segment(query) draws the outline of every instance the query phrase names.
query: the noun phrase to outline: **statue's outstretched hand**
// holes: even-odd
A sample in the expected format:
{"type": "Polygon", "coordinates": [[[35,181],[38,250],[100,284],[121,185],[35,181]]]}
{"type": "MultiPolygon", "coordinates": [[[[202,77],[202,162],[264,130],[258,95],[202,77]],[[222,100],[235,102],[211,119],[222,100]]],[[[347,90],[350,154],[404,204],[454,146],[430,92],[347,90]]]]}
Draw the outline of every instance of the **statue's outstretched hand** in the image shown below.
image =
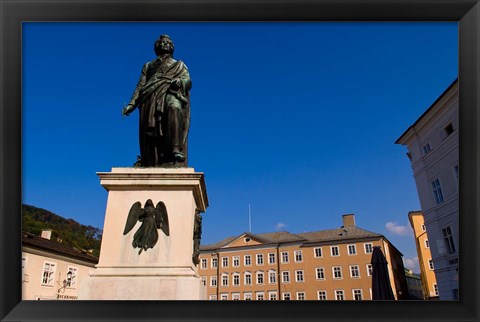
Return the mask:
{"type": "Polygon", "coordinates": [[[128,105],[122,109],[122,116],[128,116],[135,108],[135,107],[131,105],[128,105]]]}
{"type": "Polygon", "coordinates": [[[180,88],[181,84],[181,83],[180,79],[176,78],[172,80],[170,86],[173,90],[178,90],[180,88]]]}

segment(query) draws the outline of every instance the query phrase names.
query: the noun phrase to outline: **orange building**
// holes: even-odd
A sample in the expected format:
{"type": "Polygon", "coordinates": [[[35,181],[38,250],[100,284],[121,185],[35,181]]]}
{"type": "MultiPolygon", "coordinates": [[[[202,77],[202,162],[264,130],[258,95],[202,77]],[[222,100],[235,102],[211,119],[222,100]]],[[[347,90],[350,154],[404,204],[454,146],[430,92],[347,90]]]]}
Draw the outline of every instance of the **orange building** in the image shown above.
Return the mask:
{"type": "Polygon", "coordinates": [[[430,244],[424,222],[423,212],[419,211],[412,211],[408,214],[410,223],[413,228],[417,252],[418,254],[420,270],[424,296],[426,300],[438,300],[439,294],[430,247],[430,244]]]}
{"type": "Polygon", "coordinates": [[[356,227],[354,214],[343,215],[343,226],[335,229],[295,234],[287,232],[278,232],[258,234],[244,233],[238,236],[227,238],[215,244],[200,246],[200,256],[199,273],[203,282],[207,287],[208,299],[213,300],[370,300],[372,296],[371,288],[372,280],[371,254],[374,246],[380,246],[387,259],[392,288],[396,299],[408,299],[408,292],[402,259],[402,255],[384,236],[356,227]]]}

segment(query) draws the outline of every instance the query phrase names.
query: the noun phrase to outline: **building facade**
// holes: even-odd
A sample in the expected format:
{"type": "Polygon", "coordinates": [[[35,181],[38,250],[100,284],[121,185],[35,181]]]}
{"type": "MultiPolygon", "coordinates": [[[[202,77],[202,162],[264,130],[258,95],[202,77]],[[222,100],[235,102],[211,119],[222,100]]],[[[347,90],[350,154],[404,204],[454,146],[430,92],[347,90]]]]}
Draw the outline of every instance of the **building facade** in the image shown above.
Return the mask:
{"type": "Polygon", "coordinates": [[[423,300],[425,299],[422,280],[421,281],[421,276],[417,274],[414,274],[412,270],[405,269],[405,274],[409,292],[411,301],[412,300],[423,300]]]}
{"type": "Polygon", "coordinates": [[[343,215],[343,226],[335,229],[295,234],[287,232],[279,232],[259,234],[245,233],[235,237],[229,237],[215,244],[200,246],[200,256],[199,273],[203,282],[207,287],[207,295],[210,300],[372,300],[372,269],[371,260],[373,247],[380,246],[387,260],[392,288],[396,299],[408,299],[408,291],[401,254],[384,236],[356,227],[354,214],[343,215]]]}
{"type": "Polygon", "coordinates": [[[22,300],[74,300],[78,299],[78,290],[81,288],[82,282],[87,280],[89,270],[93,269],[98,262],[97,258],[84,251],[76,250],[74,248],[64,245],[59,241],[50,240],[51,236],[51,231],[43,231],[41,236],[36,236],[25,232],[22,236],[22,300]]]}
{"type": "Polygon", "coordinates": [[[430,249],[430,243],[424,222],[422,211],[412,211],[408,214],[410,223],[414,233],[415,243],[419,261],[420,272],[420,276],[422,284],[424,297],[427,300],[436,300],[439,298],[439,294],[437,282],[434,270],[434,265],[430,249]]]}
{"type": "Polygon", "coordinates": [[[407,156],[409,157],[414,176],[425,223],[426,231],[428,233],[434,269],[437,281],[440,300],[458,300],[458,295],[459,229],[458,231],[459,213],[458,184],[459,172],[459,107],[458,80],[456,80],[443,93],[419,118],[416,122],[407,129],[395,143],[406,146],[408,150],[407,156]]]}

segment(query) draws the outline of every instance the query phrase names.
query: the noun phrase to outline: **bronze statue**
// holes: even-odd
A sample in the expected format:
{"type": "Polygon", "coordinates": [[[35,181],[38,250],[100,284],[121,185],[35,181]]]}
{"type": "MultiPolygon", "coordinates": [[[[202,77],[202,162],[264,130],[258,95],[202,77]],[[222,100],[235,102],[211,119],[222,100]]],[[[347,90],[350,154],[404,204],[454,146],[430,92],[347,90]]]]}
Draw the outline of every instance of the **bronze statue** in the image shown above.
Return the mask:
{"type": "Polygon", "coordinates": [[[192,85],[188,70],[184,62],[173,59],[174,45],[169,35],[161,35],[155,43],[154,48],[157,58],[145,64],[142,70],[140,78],[129,104],[122,111],[122,115],[128,115],[138,107],[139,111],[139,129],[140,157],[135,166],[148,167],[166,167],[170,166],[179,167],[187,167],[187,139],[190,122],[190,103],[189,92],[192,85]]]}
{"type": "Polygon", "coordinates": [[[158,202],[156,207],[154,207],[152,200],[148,198],[143,209],[141,207],[141,203],[138,201],[132,205],[128,215],[123,235],[128,234],[139,220],[142,224],[141,225],[134,235],[132,246],[135,248],[140,248],[139,254],[143,251],[154,247],[158,240],[158,234],[157,230],[160,229],[168,236],[170,235],[169,230],[169,224],[167,210],[165,205],[162,201],[158,202]]]}

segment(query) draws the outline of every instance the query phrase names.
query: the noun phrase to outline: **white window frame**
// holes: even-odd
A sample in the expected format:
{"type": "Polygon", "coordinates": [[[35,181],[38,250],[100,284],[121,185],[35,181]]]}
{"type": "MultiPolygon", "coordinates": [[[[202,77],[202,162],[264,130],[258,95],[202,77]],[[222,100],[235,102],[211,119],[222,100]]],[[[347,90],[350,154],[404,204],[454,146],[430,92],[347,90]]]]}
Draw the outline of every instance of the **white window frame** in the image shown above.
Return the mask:
{"type": "Polygon", "coordinates": [[[220,300],[228,300],[228,293],[220,293],[220,300]]]}
{"type": "Polygon", "coordinates": [[[360,278],[360,270],[359,265],[350,265],[349,269],[350,271],[350,277],[353,278],[357,279],[360,278]],[[354,276],[354,271],[356,271],[357,276],[354,276]]]}
{"type": "Polygon", "coordinates": [[[372,254],[373,252],[373,244],[371,243],[364,243],[364,250],[365,254],[372,254]]]}
{"type": "Polygon", "coordinates": [[[217,300],[217,296],[215,295],[210,295],[209,298],[209,300],[214,301],[212,300],[217,300]]]}
{"type": "Polygon", "coordinates": [[[211,276],[210,279],[210,287],[216,288],[218,285],[217,276],[211,276]]]}
{"type": "Polygon", "coordinates": [[[306,300],[306,293],[303,291],[298,291],[300,292],[296,292],[296,300],[306,300]]]}
{"type": "Polygon", "coordinates": [[[70,285],[67,285],[67,288],[74,289],[78,288],[77,287],[78,277],[78,271],[79,271],[78,267],[74,266],[68,266],[67,271],[67,276],[70,271],[71,273],[70,285]]]}
{"type": "Polygon", "coordinates": [[[269,300],[276,300],[278,299],[277,292],[278,291],[268,291],[268,296],[269,300]]]}
{"type": "Polygon", "coordinates": [[[250,292],[245,292],[244,295],[244,300],[252,300],[252,293],[250,292]]]}
{"type": "Polygon", "coordinates": [[[201,260],[200,269],[203,270],[207,269],[208,265],[208,262],[206,258],[202,258],[201,260]]]}
{"type": "Polygon", "coordinates": [[[334,292],[335,296],[335,300],[345,300],[345,294],[344,290],[335,290],[334,292]],[[340,298],[341,297],[343,298],[340,298]]]}
{"type": "Polygon", "coordinates": [[[303,262],[303,255],[302,250],[295,250],[294,253],[294,261],[297,263],[303,262]]]}
{"type": "Polygon", "coordinates": [[[442,234],[445,245],[447,250],[449,254],[454,254],[456,251],[455,243],[452,230],[450,226],[445,226],[447,227],[442,228],[442,234]]]}
{"type": "Polygon", "coordinates": [[[318,290],[317,293],[317,299],[320,300],[328,300],[327,295],[327,291],[325,290],[318,290]]]}
{"type": "Polygon", "coordinates": [[[331,247],[331,251],[330,253],[331,257],[336,257],[340,256],[340,250],[339,246],[331,246],[330,249],[331,247]],[[338,254],[334,254],[334,249],[336,249],[336,253],[338,254]]]}
{"type": "Polygon", "coordinates": [[[206,286],[207,284],[207,277],[205,276],[201,276],[200,279],[203,286],[206,286]]]}
{"type": "Polygon", "coordinates": [[[222,287],[227,287],[229,286],[228,279],[229,281],[228,277],[228,273],[222,273],[221,284],[222,287]]]}
{"type": "Polygon", "coordinates": [[[264,292],[256,292],[256,300],[265,300],[265,297],[264,292]]]}
{"type": "Polygon", "coordinates": [[[428,239],[425,239],[424,244],[425,242],[425,248],[430,248],[429,241],[428,239]]]}
{"type": "Polygon", "coordinates": [[[443,191],[440,180],[438,177],[430,181],[430,185],[432,190],[433,195],[435,204],[437,205],[442,204],[445,200],[443,195],[443,191]]]}
{"type": "Polygon", "coordinates": [[[240,293],[236,292],[238,293],[232,293],[232,300],[240,300],[240,293]]]}
{"type": "Polygon", "coordinates": [[[263,266],[264,264],[264,259],[263,254],[256,254],[256,265],[259,266],[263,266]]]}
{"type": "Polygon", "coordinates": [[[244,285],[252,285],[252,273],[248,271],[244,273],[244,285]]]}
{"type": "Polygon", "coordinates": [[[291,293],[289,292],[283,292],[282,295],[282,300],[291,300],[291,293]]]}
{"type": "Polygon", "coordinates": [[[325,277],[325,271],[324,267],[318,267],[316,268],[315,269],[316,279],[319,280],[323,280],[327,279],[325,277]],[[321,277],[318,276],[321,275],[321,277]]]}
{"type": "Polygon", "coordinates": [[[352,299],[354,300],[363,300],[363,293],[362,289],[352,289],[352,299]],[[360,299],[357,299],[356,296],[357,295],[361,296],[360,297],[360,299]]]}
{"type": "Polygon", "coordinates": [[[276,280],[277,282],[276,274],[277,276],[276,271],[272,270],[268,272],[269,284],[275,284],[277,283],[276,280]]]}
{"type": "Polygon", "coordinates": [[[44,261],[41,278],[41,285],[44,286],[54,286],[55,280],[55,276],[57,267],[57,263],[52,261],[44,261]]]}
{"type": "Polygon", "coordinates": [[[323,256],[323,252],[322,247],[315,247],[314,250],[314,257],[317,258],[322,258],[323,256]],[[318,252],[321,255],[319,256],[318,257],[318,252]]]}
{"type": "Polygon", "coordinates": [[[282,283],[290,283],[291,279],[290,281],[290,272],[288,271],[282,271],[282,283]]]}
{"type": "Polygon", "coordinates": [[[340,280],[338,279],[343,279],[343,275],[342,268],[341,266],[333,266],[332,269],[332,273],[333,279],[340,280]],[[335,275],[336,271],[338,271],[340,275],[340,277],[336,277],[335,275]]]}
{"type": "Polygon", "coordinates": [[[229,265],[229,258],[227,256],[223,256],[225,257],[222,257],[222,267],[228,267],[229,265]]]}
{"type": "Polygon", "coordinates": [[[349,244],[348,246],[347,244],[347,249],[349,257],[350,256],[357,255],[356,245],[354,244],[349,244]],[[353,248],[353,254],[351,251],[353,248]]]}
{"type": "Polygon", "coordinates": [[[233,273],[232,276],[232,286],[236,287],[240,286],[240,274],[238,273],[233,273]]]}
{"type": "Polygon", "coordinates": [[[422,231],[426,232],[424,231],[426,231],[426,227],[425,224],[421,224],[421,227],[422,231]]]}
{"type": "Polygon", "coordinates": [[[211,268],[218,268],[218,258],[211,258],[211,268]]]}
{"type": "Polygon", "coordinates": [[[244,255],[244,265],[247,266],[251,266],[251,255],[244,255]]]}
{"type": "Polygon", "coordinates": [[[434,270],[434,264],[432,259],[429,259],[428,261],[429,265],[429,269],[432,270],[434,270]]]}
{"type": "Polygon", "coordinates": [[[233,256],[232,259],[232,267],[239,267],[240,265],[240,256],[233,256]]]}
{"type": "Polygon", "coordinates": [[[372,264],[366,264],[366,266],[367,276],[371,277],[372,276],[373,268],[372,264]]]}
{"type": "Polygon", "coordinates": [[[268,261],[269,265],[272,265],[276,263],[276,254],[274,253],[269,253],[268,256],[268,261]]]}
{"type": "Polygon", "coordinates": [[[262,271],[258,271],[260,272],[256,272],[256,285],[264,285],[265,283],[265,279],[264,272],[262,271]],[[261,282],[260,280],[261,278],[261,282]]]}
{"type": "Polygon", "coordinates": [[[439,296],[438,286],[437,283],[433,283],[432,287],[433,286],[434,295],[436,296],[439,296]]]}
{"type": "Polygon", "coordinates": [[[295,281],[298,282],[305,282],[305,280],[304,271],[302,270],[295,270],[295,281]]]}
{"type": "Polygon", "coordinates": [[[281,257],[281,263],[289,263],[289,255],[288,251],[284,251],[281,253],[282,257],[281,255],[282,259],[281,257]]]}

